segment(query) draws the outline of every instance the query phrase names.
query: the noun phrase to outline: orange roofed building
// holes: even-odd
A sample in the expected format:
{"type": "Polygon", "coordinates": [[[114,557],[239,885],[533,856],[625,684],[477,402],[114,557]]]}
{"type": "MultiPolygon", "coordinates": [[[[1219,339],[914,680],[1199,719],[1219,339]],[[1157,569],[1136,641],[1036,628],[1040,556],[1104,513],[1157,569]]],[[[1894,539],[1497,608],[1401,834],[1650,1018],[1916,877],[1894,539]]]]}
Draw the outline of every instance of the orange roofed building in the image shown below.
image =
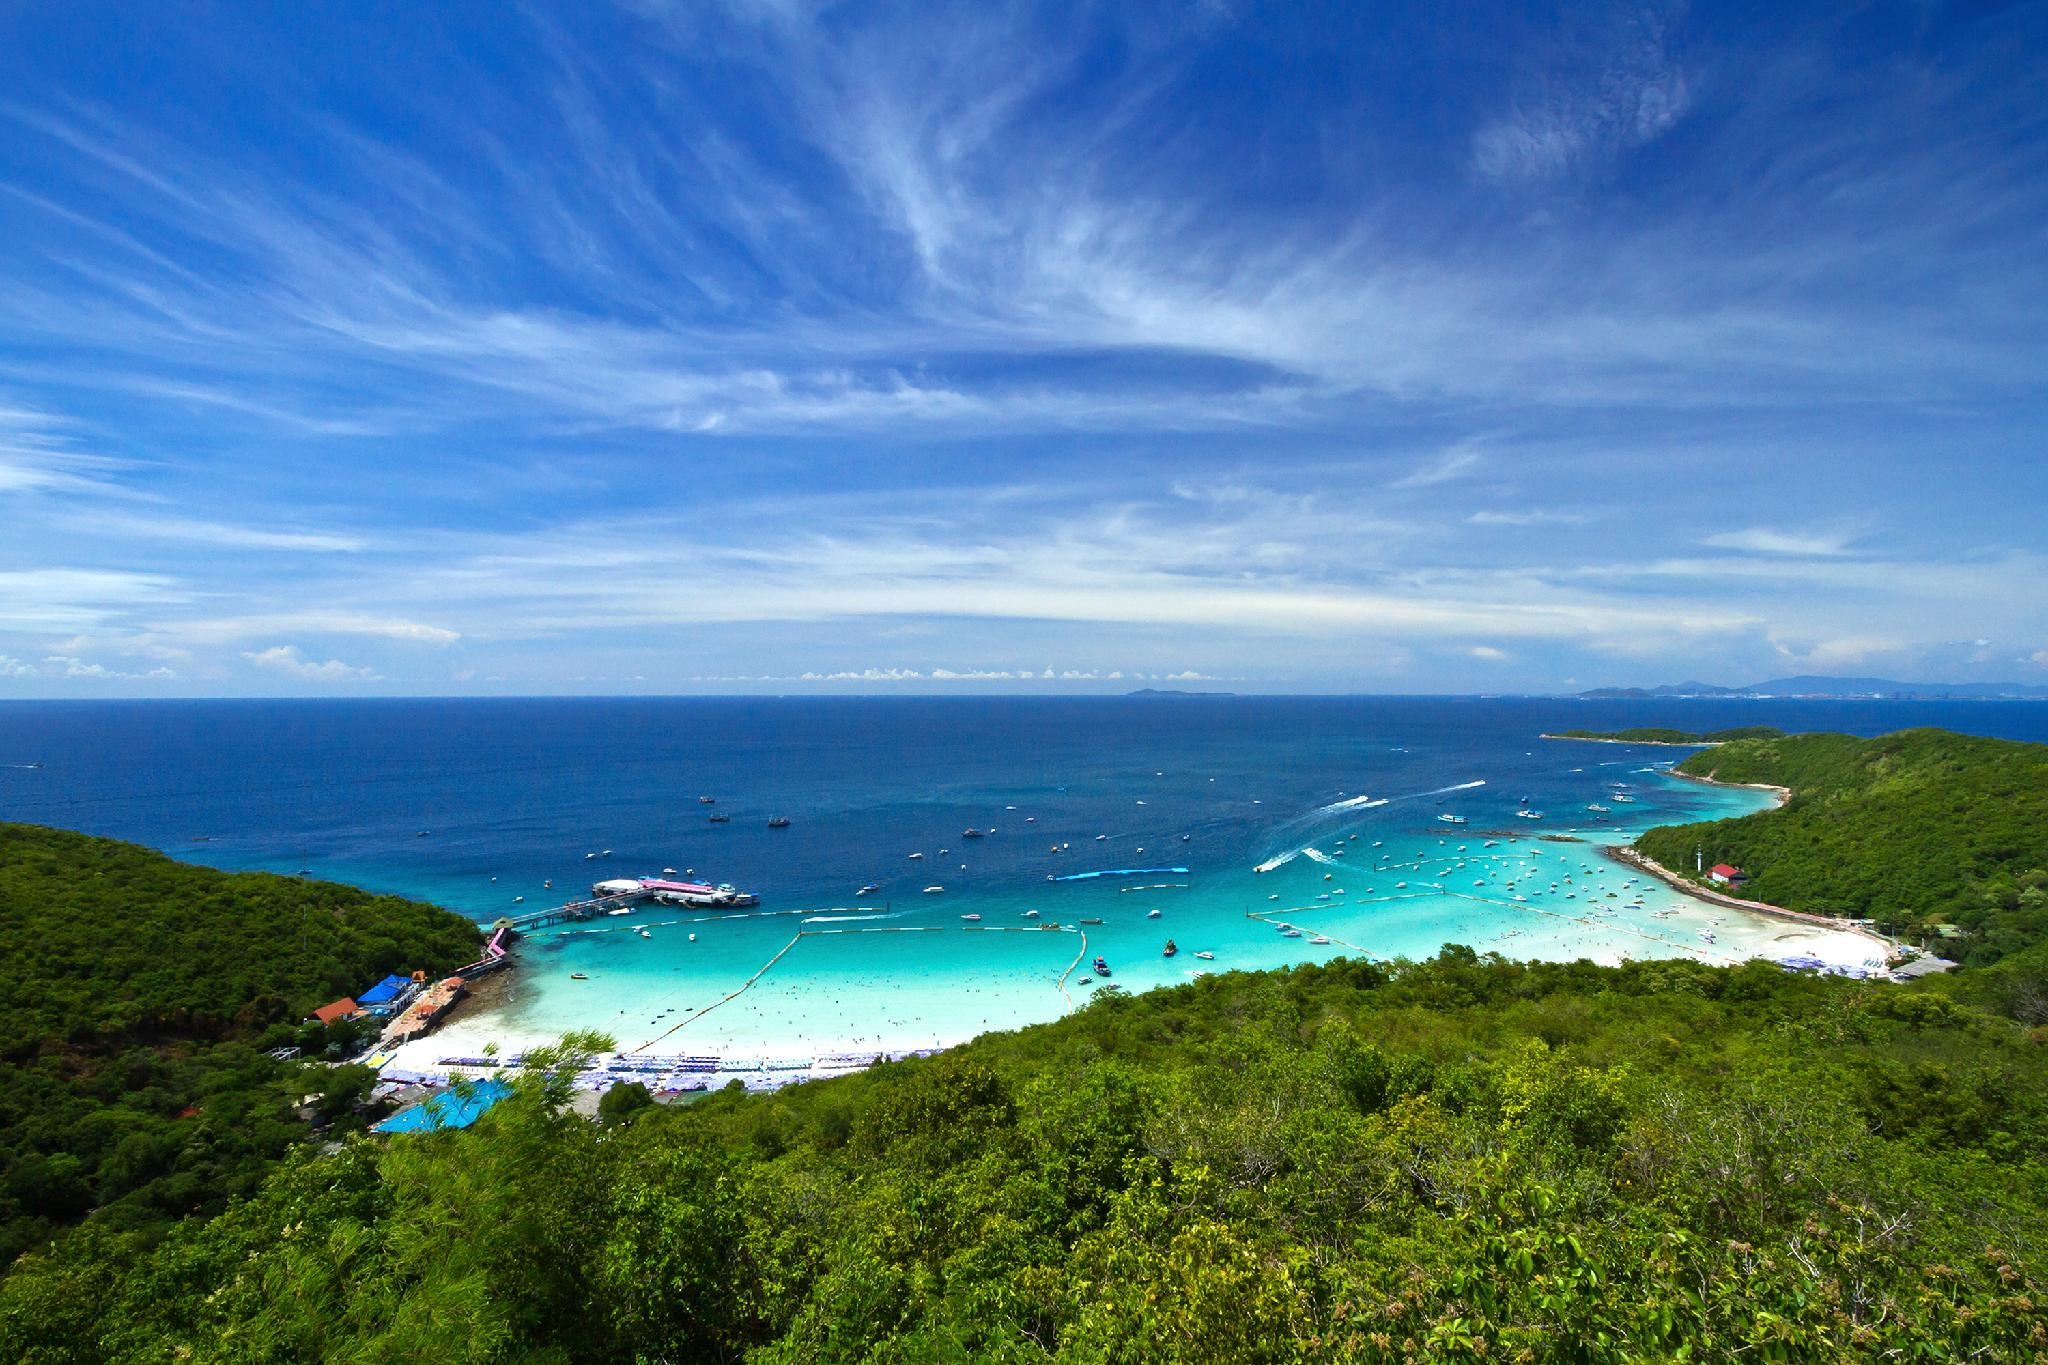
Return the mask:
{"type": "Polygon", "coordinates": [[[322,1023],[329,1025],[355,1016],[360,1011],[357,1004],[352,998],[344,997],[315,1010],[312,1016],[322,1023]]]}

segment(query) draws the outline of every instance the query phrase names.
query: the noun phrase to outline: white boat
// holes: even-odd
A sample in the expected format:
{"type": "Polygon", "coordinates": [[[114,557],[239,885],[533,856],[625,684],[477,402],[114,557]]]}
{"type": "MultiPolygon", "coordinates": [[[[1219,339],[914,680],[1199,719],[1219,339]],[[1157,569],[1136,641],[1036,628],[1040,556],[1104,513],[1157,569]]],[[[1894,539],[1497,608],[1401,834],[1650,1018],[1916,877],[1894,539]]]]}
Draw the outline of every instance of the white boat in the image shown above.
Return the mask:
{"type": "Polygon", "coordinates": [[[1540,820],[1544,817],[1542,812],[1524,809],[1515,812],[1516,817],[1529,820],[1540,820]]]}
{"type": "Polygon", "coordinates": [[[1148,912],[1147,918],[1152,919],[1156,919],[1161,917],[1162,913],[1159,909],[1153,909],[1148,912]]]}
{"type": "Polygon", "coordinates": [[[982,916],[978,913],[967,913],[960,916],[963,921],[978,922],[982,920],[982,916]]]}
{"type": "Polygon", "coordinates": [[[1198,959],[1208,961],[1213,961],[1216,955],[1210,951],[1199,951],[1193,954],[1198,959]]]}
{"type": "Polygon", "coordinates": [[[1030,909],[1023,912],[1023,917],[1029,919],[1036,919],[1040,917],[1040,912],[1035,909],[1030,909]]]}
{"type": "Polygon", "coordinates": [[[1466,817],[1446,812],[1440,814],[1436,817],[1439,822],[1452,825],[1461,825],[1467,823],[1466,817]]]}
{"type": "Polygon", "coordinates": [[[1586,808],[1589,812],[1600,813],[1609,813],[1610,807],[1597,803],[1591,803],[1586,808]]]}
{"type": "Polygon", "coordinates": [[[1320,946],[1327,946],[1332,942],[1328,937],[1321,935],[1317,935],[1312,937],[1308,940],[1311,945],[1320,946]]]}
{"type": "Polygon", "coordinates": [[[913,852],[907,855],[910,860],[921,860],[925,856],[920,852],[913,852]]]}
{"type": "Polygon", "coordinates": [[[924,888],[924,894],[938,894],[944,891],[943,885],[932,885],[924,888]]]}

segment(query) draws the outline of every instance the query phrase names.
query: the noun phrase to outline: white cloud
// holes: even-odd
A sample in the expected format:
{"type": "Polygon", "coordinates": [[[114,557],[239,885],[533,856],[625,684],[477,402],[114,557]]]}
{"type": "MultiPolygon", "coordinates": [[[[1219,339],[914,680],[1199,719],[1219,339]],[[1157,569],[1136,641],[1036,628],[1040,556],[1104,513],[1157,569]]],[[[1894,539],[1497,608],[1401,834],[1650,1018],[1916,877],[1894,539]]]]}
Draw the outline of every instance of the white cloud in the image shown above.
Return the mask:
{"type": "Polygon", "coordinates": [[[1400,479],[1393,482],[1389,487],[1405,490],[1433,486],[1453,481],[1472,472],[1482,464],[1482,458],[1477,451],[1467,448],[1459,448],[1448,451],[1400,479]]]}
{"type": "Polygon", "coordinates": [[[1488,661],[1504,661],[1510,657],[1507,652],[1495,647],[1482,645],[1473,647],[1467,652],[1472,658],[1488,661]]]}
{"type": "Polygon", "coordinates": [[[294,645],[278,645],[260,651],[244,652],[243,657],[258,667],[278,672],[302,681],[333,682],[373,679],[378,675],[368,667],[353,666],[336,659],[317,662],[306,659],[294,645]]]}
{"type": "Polygon", "coordinates": [[[1847,554],[1853,537],[1840,532],[1788,531],[1764,527],[1753,527],[1717,533],[1703,538],[1700,544],[1714,548],[1795,557],[1832,557],[1847,554]]]}
{"type": "Polygon", "coordinates": [[[1552,524],[1561,525],[1583,524],[1591,519],[1587,514],[1555,510],[1535,509],[1504,511],[1487,509],[1474,512],[1466,518],[1468,524],[1479,526],[1523,527],[1552,524]]]}

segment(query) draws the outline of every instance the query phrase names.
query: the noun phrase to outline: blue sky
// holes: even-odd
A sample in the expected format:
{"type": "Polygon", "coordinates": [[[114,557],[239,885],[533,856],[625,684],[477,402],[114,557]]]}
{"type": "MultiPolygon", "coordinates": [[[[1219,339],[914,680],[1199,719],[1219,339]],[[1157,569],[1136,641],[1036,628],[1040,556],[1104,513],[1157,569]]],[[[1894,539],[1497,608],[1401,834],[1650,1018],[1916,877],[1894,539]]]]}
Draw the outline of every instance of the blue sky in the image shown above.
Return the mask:
{"type": "Polygon", "coordinates": [[[1166,685],[1293,691],[1503,691],[1821,671],[2048,682],[2048,10],[2041,5],[1667,6],[1158,5],[444,4],[113,6],[17,0],[0,26],[0,696],[1105,689],[1166,685]]]}

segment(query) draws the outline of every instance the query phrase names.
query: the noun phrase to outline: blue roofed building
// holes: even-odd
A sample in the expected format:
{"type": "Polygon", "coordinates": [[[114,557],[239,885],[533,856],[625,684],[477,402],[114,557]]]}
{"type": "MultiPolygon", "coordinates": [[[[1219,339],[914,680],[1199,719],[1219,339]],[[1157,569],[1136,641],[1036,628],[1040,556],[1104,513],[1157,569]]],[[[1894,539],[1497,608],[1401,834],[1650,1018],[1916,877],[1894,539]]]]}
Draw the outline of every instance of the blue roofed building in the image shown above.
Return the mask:
{"type": "Polygon", "coordinates": [[[368,1012],[380,1015],[389,1014],[404,1003],[416,989],[417,984],[411,977],[399,974],[392,974],[387,976],[375,985],[357,996],[355,1001],[359,1007],[368,1012]]]}

